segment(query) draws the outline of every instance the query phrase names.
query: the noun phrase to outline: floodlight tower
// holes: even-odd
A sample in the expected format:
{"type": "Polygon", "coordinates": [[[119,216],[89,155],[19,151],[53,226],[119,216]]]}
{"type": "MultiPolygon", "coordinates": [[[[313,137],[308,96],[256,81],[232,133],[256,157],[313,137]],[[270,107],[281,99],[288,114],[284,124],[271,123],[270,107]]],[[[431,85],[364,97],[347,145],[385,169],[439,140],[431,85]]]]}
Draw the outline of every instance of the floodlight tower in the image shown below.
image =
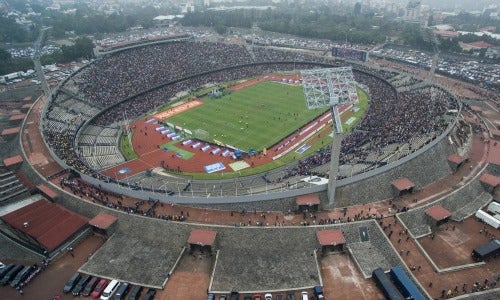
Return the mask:
{"type": "Polygon", "coordinates": [[[358,96],[356,90],[356,82],[353,76],[352,67],[340,67],[338,68],[314,69],[301,71],[303,89],[306,101],[306,105],[309,109],[313,109],[325,107],[331,107],[331,109],[334,132],[331,154],[328,189],[327,193],[330,207],[334,204],[337,173],[338,175],[340,149],[343,136],[343,131],[338,107],[356,103],[358,102],[358,96]]]}

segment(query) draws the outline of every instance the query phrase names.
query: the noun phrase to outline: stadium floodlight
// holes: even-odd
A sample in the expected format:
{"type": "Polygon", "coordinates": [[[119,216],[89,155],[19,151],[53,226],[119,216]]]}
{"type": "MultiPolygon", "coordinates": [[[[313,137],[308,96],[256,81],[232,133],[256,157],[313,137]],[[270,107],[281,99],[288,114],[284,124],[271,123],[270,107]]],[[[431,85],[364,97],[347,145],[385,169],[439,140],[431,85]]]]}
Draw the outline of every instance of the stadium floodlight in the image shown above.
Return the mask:
{"type": "Polygon", "coordinates": [[[336,131],[342,133],[342,127],[338,115],[338,106],[349,104],[353,104],[358,102],[358,97],[356,89],[356,82],[353,75],[351,67],[340,67],[338,68],[314,69],[301,71],[302,84],[307,106],[310,109],[329,107],[333,107],[333,113],[337,113],[335,117],[336,131]]]}
{"type": "Polygon", "coordinates": [[[334,137],[332,145],[329,176],[328,193],[329,204],[333,206],[334,202],[336,183],[336,178],[338,173],[339,163],[340,148],[343,136],[343,131],[338,107],[346,105],[353,104],[358,102],[358,97],[356,89],[356,82],[353,75],[351,67],[340,67],[338,68],[331,68],[304,70],[300,72],[302,79],[302,84],[307,108],[312,109],[327,107],[331,107],[331,111],[334,122],[334,137]]]}

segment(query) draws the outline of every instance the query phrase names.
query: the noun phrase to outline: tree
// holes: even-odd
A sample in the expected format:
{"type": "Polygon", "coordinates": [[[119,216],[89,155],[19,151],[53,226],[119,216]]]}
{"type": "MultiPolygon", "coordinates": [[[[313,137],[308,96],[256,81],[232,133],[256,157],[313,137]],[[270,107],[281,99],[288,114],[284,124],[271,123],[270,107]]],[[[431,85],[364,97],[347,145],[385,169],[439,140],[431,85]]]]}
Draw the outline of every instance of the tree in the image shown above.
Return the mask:
{"type": "Polygon", "coordinates": [[[9,52],[2,48],[0,48],[0,61],[7,61],[11,59],[11,54],[9,52]]]}
{"type": "Polygon", "coordinates": [[[88,38],[84,37],[76,39],[74,45],[68,46],[64,45],[61,47],[60,62],[68,62],[77,60],[82,59],[89,59],[93,57],[93,50],[94,46],[92,41],[88,38]]]}
{"type": "Polygon", "coordinates": [[[227,33],[228,28],[224,25],[220,23],[219,23],[214,26],[214,29],[217,33],[222,35],[227,33]]]}

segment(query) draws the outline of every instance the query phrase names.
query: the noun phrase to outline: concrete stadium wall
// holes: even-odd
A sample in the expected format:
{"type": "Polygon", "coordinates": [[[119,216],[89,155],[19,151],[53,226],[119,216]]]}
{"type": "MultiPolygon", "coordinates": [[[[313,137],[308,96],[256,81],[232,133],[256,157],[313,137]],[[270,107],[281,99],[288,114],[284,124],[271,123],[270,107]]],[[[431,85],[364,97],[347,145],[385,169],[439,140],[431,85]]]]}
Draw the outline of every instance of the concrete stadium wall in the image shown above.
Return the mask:
{"type": "MultiPolygon", "coordinates": [[[[417,189],[449,174],[451,170],[447,162],[447,156],[452,152],[447,142],[446,137],[456,124],[456,119],[442,134],[425,146],[411,154],[395,162],[365,173],[337,181],[336,200],[334,206],[341,207],[356,204],[368,203],[392,197],[391,182],[402,177],[406,177],[412,181],[417,189]]],[[[271,193],[225,197],[194,197],[170,196],[164,193],[131,189],[128,185],[102,181],[94,177],[80,173],[83,180],[89,183],[103,188],[113,192],[145,200],[153,199],[168,203],[188,204],[195,206],[208,206],[212,208],[227,209],[239,211],[244,209],[249,211],[254,209],[263,210],[284,211],[295,209],[294,201],[296,196],[313,193],[318,193],[324,204],[326,200],[327,185],[309,187],[297,190],[287,190],[271,193]],[[268,203],[273,199],[275,203],[268,203]]],[[[63,167],[70,168],[54,153],[51,148],[46,145],[54,159],[63,167]]],[[[194,75],[188,77],[202,76],[212,72],[207,72],[203,74],[194,75]]],[[[87,126],[91,120],[88,120],[82,127],[87,126]]],[[[44,107],[44,114],[48,106],[48,102],[44,107]]],[[[108,109],[117,104],[112,104],[108,109]]]]}
{"type": "Polygon", "coordinates": [[[452,170],[447,162],[447,158],[452,152],[452,150],[445,136],[432,145],[428,145],[429,147],[413,157],[409,156],[402,159],[393,164],[388,165],[375,170],[379,174],[374,174],[370,177],[368,173],[360,174],[353,183],[340,182],[336,192],[335,205],[337,207],[347,206],[355,204],[364,204],[393,197],[391,183],[398,178],[405,177],[414,183],[417,190],[451,173],[452,170]]]}

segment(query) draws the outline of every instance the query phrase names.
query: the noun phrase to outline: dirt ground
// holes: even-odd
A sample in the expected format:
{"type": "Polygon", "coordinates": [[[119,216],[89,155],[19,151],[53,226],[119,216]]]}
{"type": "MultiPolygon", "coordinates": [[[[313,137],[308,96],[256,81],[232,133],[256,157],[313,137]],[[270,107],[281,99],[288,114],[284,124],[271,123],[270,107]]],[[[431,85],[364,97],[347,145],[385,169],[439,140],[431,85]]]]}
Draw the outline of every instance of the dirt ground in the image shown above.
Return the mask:
{"type": "Polygon", "coordinates": [[[365,279],[351,258],[346,252],[342,254],[330,254],[320,258],[321,275],[322,275],[324,285],[323,289],[326,299],[384,299],[384,296],[381,294],[374,281],[370,279],[365,279]]]}

